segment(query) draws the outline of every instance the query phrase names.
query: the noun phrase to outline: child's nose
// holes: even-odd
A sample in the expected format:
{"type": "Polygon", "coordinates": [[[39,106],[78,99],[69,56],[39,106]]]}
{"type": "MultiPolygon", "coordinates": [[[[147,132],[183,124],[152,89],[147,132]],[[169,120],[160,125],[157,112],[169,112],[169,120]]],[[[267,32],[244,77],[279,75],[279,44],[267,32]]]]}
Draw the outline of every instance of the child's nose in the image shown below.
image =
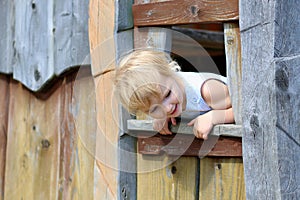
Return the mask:
{"type": "Polygon", "coordinates": [[[165,102],[163,106],[164,108],[165,113],[167,114],[171,112],[172,108],[172,104],[171,104],[167,102],[165,102]]]}

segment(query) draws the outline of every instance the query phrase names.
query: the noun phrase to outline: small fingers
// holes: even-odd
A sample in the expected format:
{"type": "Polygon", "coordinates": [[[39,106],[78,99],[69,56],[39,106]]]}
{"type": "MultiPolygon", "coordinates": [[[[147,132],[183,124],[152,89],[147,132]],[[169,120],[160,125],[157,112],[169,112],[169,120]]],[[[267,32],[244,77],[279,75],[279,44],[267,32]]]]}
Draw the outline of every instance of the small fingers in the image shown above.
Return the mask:
{"type": "Polygon", "coordinates": [[[197,136],[197,138],[207,140],[208,139],[208,135],[206,134],[204,134],[198,131],[199,130],[194,130],[194,134],[196,138],[197,136]]]}

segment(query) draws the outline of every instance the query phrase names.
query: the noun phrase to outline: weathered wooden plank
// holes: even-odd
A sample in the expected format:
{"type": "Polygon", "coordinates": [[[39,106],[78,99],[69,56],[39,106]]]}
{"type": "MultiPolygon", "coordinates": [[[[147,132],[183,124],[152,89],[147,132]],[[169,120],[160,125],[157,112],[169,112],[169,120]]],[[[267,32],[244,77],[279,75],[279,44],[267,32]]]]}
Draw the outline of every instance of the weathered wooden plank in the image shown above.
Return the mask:
{"type": "MultiPolygon", "coordinates": [[[[112,165],[116,163],[118,158],[116,153],[110,144],[116,145],[116,140],[109,141],[109,135],[117,135],[118,131],[114,132],[109,132],[106,130],[106,126],[113,126],[109,120],[105,117],[104,117],[111,109],[110,105],[105,101],[105,95],[110,95],[107,93],[105,82],[108,79],[106,74],[100,76],[95,79],[96,94],[97,124],[96,152],[95,179],[95,199],[117,199],[117,172],[113,170],[112,165]],[[104,156],[106,155],[111,155],[108,157],[104,156]],[[107,110],[109,106],[110,110],[107,110]]],[[[113,1],[108,1],[90,0],[89,13],[90,17],[89,22],[89,38],[92,66],[92,74],[95,75],[105,70],[110,65],[104,64],[104,66],[101,62],[114,60],[115,56],[115,45],[114,40],[111,39],[115,32],[114,28],[115,16],[115,6],[113,1]],[[109,44],[106,49],[103,42],[108,41],[109,44]]]]}
{"type": "Polygon", "coordinates": [[[137,158],[136,151],[137,153],[136,146],[137,142],[135,137],[129,136],[131,135],[124,134],[120,139],[119,143],[119,147],[120,165],[119,180],[118,185],[119,183],[118,199],[136,199],[137,193],[137,174],[136,176],[137,168],[137,158]]]}
{"type": "Polygon", "coordinates": [[[93,79],[90,72],[90,66],[80,68],[78,72],[76,71],[68,75],[64,80],[63,94],[61,110],[61,119],[62,123],[61,127],[60,164],[60,182],[59,199],[93,199],[94,193],[94,172],[96,127],[97,123],[95,113],[95,97],[94,93],[95,89],[93,79]]]}
{"type": "Polygon", "coordinates": [[[117,183],[118,175],[118,159],[119,161],[118,152],[118,141],[119,137],[118,116],[118,105],[113,101],[112,96],[112,83],[113,71],[99,76],[95,79],[96,93],[97,124],[96,152],[95,156],[96,156],[97,165],[100,175],[101,179],[97,186],[98,193],[97,191],[96,197],[102,199],[116,199],[118,194],[118,181],[117,183]]]}
{"type": "MultiPolygon", "coordinates": [[[[242,127],[239,125],[227,124],[225,124],[221,125],[215,125],[210,134],[210,135],[215,136],[221,136],[242,137],[242,127]]],[[[138,120],[130,119],[132,120],[127,120],[127,125],[129,132],[133,134],[135,133],[139,133],[148,132],[150,135],[157,132],[153,128],[152,120],[138,120]]],[[[171,126],[171,132],[176,133],[193,135],[193,126],[187,126],[186,123],[181,123],[175,126],[171,126]]]]}
{"type": "Polygon", "coordinates": [[[198,170],[199,168],[199,163],[197,158],[186,157],[176,158],[161,156],[152,156],[142,155],[144,156],[138,155],[138,169],[139,173],[137,181],[138,187],[138,192],[137,199],[185,199],[194,200],[198,199],[197,182],[199,174],[198,170]]]}
{"type": "Polygon", "coordinates": [[[277,0],[276,3],[276,10],[275,14],[276,22],[277,22],[275,28],[276,35],[276,39],[274,42],[274,47],[275,51],[274,56],[277,57],[283,57],[298,56],[300,53],[299,42],[300,44],[300,38],[298,33],[299,27],[299,21],[297,18],[298,13],[299,15],[300,9],[300,5],[299,1],[295,0],[285,1],[281,0],[277,0]],[[283,30],[285,34],[280,34],[283,30]],[[288,29],[285,28],[288,23],[288,29]],[[283,18],[282,15],[286,15],[283,18]]]}
{"type": "Polygon", "coordinates": [[[0,51],[0,72],[3,73],[8,74],[13,72],[12,63],[13,65],[13,56],[15,52],[15,43],[13,42],[14,34],[14,26],[10,23],[15,20],[15,10],[13,6],[14,2],[12,1],[1,1],[0,4],[0,19],[1,17],[0,24],[0,36],[1,34],[0,43],[0,47],[3,51],[0,51]]]}
{"type": "Polygon", "coordinates": [[[39,1],[35,2],[29,1],[14,1],[15,11],[15,23],[10,25],[14,27],[15,38],[14,39],[15,43],[14,50],[16,55],[11,59],[16,59],[13,63],[13,77],[23,83],[24,85],[33,90],[39,90],[45,81],[50,79],[54,75],[53,58],[53,43],[52,24],[49,24],[48,19],[52,19],[52,12],[53,7],[50,3],[50,1],[39,1]]]}
{"type": "Polygon", "coordinates": [[[49,64],[52,64],[55,71],[55,75],[59,75],[68,68],[81,65],[90,64],[90,60],[87,58],[85,58],[89,56],[88,24],[88,12],[89,0],[81,1],[83,0],[70,0],[66,1],[53,1],[49,7],[53,6],[52,7],[53,16],[48,16],[48,20],[51,20],[48,23],[49,33],[51,37],[49,42],[54,42],[47,45],[51,48],[53,55],[53,63],[49,64]]]}
{"type": "Polygon", "coordinates": [[[117,9],[118,9],[116,13],[118,18],[116,23],[116,27],[117,31],[122,31],[127,30],[133,28],[133,22],[132,9],[132,5],[134,2],[134,0],[121,0],[123,1],[119,1],[115,2],[118,3],[117,9]]]}
{"type": "Polygon", "coordinates": [[[136,199],[136,174],[131,172],[136,172],[136,166],[131,165],[135,162],[136,158],[128,153],[135,150],[133,145],[134,139],[124,134],[126,131],[126,121],[129,116],[118,104],[114,99],[113,94],[112,81],[113,73],[109,73],[101,75],[100,74],[108,69],[114,68],[122,55],[133,49],[133,31],[124,31],[134,25],[130,19],[132,1],[109,1],[95,0],[90,2],[90,19],[89,24],[90,44],[92,63],[92,72],[95,77],[97,105],[97,120],[98,122],[96,155],[98,160],[95,173],[98,178],[96,185],[96,191],[95,198],[102,199],[121,199],[125,196],[129,199],[136,199]],[[127,15],[124,21],[124,15],[127,15]],[[118,138],[119,134],[122,138],[118,138]]]}
{"type": "Polygon", "coordinates": [[[71,67],[83,64],[90,64],[89,60],[85,58],[89,53],[87,25],[88,17],[87,13],[89,1],[69,0],[71,1],[36,1],[26,0],[28,1],[12,0],[14,1],[1,2],[1,35],[3,36],[0,41],[0,45],[1,49],[5,49],[5,55],[0,56],[0,72],[9,73],[13,73],[13,77],[21,82],[31,90],[36,91],[41,90],[46,83],[55,76],[60,74],[67,69],[71,67]]]}
{"type": "Polygon", "coordinates": [[[58,174],[59,170],[60,142],[60,110],[56,108],[61,104],[61,90],[60,88],[49,94],[49,98],[45,99],[40,99],[36,97],[18,83],[12,82],[10,86],[9,120],[7,138],[7,150],[5,180],[5,199],[44,199],[42,198],[56,199],[58,194],[59,185],[58,174]]]}
{"type": "MultiPolygon", "coordinates": [[[[164,154],[171,156],[196,156],[196,157],[200,156],[200,150],[203,151],[202,146],[206,143],[203,140],[197,139],[193,136],[189,135],[174,135],[170,136],[160,135],[155,135],[151,137],[142,134],[138,139],[138,152],[142,154],[149,155],[159,155],[164,154]]],[[[240,138],[224,137],[220,137],[209,152],[207,152],[207,156],[237,157],[242,157],[242,143],[240,138]]]]}
{"type": "Polygon", "coordinates": [[[216,1],[198,0],[192,0],[194,1],[186,0],[176,1],[168,1],[143,4],[134,4],[132,9],[134,17],[134,25],[137,26],[169,25],[174,24],[181,24],[205,22],[228,21],[234,20],[238,20],[238,0],[230,0],[224,1],[220,0],[216,1]]]}
{"type": "Polygon", "coordinates": [[[6,153],[7,142],[7,138],[8,120],[8,116],[9,90],[9,85],[10,79],[9,77],[2,74],[0,74],[0,90],[2,94],[0,97],[0,200],[4,200],[4,190],[5,184],[4,186],[5,174],[6,153]]]}
{"type": "Polygon", "coordinates": [[[234,23],[224,23],[224,34],[226,63],[227,77],[231,100],[234,113],[235,123],[241,125],[242,123],[242,116],[241,112],[242,106],[242,96],[241,91],[242,77],[241,54],[240,33],[238,24],[234,23]]]}
{"type": "Polygon", "coordinates": [[[243,81],[242,91],[243,101],[243,114],[242,112],[244,130],[243,145],[246,187],[247,199],[296,199],[300,197],[299,182],[299,173],[295,166],[298,166],[300,161],[299,146],[299,90],[300,86],[299,79],[300,63],[299,54],[299,50],[295,47],[300,45],[299,34],[295,34],[300,31],[300,24],[294,21],[300,10],[298,1],[288,1],[277,1],[261,2],[261,6],[257,6],[256,2],[240,1],[241,17],[240,29],[241,28],[242,49],[243,81]]]}
{"type": "MultiPolygon", "coordinates": [[[[299,180],[300,175],[298,167],[300,164],[300,136],[299,132],[300,128],[300,101],[299,97],[300,93],[300,81],[299,77],[300,69],[300,55],[294,58],[284,58],[275,61],[275,74],[276,96],[276,127],[278,159],[278,175],[280,179],[281,199],[298,199],[300,196],[300,178],[299,180]]],[[[298,26],[298,30],[300,31],[300,26],[298,26]]],[[[300,44],[300,39],[298,43],[300,44]]]]}
{"type": "Polygon", "coordinates": [[[232,158],[231,159],[225,158],[218,158],[220,159],[212,158],[203,158],[200,163],[200,175],[199,195],[199,199],[205,199],[216,200],[220,199],[241,200],[246,199],[245,190],[244,179],[243,166],[242,159],[232,158]]]}

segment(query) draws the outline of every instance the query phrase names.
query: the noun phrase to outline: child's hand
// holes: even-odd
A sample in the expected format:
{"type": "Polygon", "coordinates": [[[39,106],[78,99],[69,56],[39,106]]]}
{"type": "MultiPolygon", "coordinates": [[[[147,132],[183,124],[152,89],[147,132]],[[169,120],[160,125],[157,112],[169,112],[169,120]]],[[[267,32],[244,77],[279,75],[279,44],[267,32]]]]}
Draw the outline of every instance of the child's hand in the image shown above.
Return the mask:
{"type": "Polygon", "coordinates": [[[208,134],[209,134],[213,127],[212,117],[210,112],[207,113],[202,115],[201,115],[189,122],[187,125],[190,126],[194,125],[193,131],[194,135],[198,138],[201,138],[205,140],[208,138],[208,134]]]}
{"type": "Polygon", "coordinates": [[[168,118],[166,119],[154,119],[153,122],[153,126],[154,130],[158,131],[159,133],[165,135],[169,135],[173,133],[169,130],[168,123],[170,120],[172,124],[172,125],[176,125],[176,119],[174,118],[168,118]]]}

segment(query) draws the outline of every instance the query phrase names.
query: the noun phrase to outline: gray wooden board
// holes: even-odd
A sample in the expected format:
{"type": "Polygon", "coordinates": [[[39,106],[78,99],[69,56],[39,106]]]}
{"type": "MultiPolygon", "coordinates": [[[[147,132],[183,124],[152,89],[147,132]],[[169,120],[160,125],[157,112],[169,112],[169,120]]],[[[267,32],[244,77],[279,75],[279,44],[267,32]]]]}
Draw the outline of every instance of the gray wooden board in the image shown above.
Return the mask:
{"type": "MultiPolygon", "coordinates": [[[[120,105],[118,106],[119,118],[119,135],[120,137],[118,145],[119,149],[118,153],[120,170],[119,168],[118,181],[119,179],[117,198],[121,200],[133,199],[137,199],[137,185],[136,187],[137,179],[136,168],[137,164],[136,151],[136,138],[126,134],[128,133],[127,124],[127,120],[131,118],[129,113],[120,105]]],[[[116,65],[120,59],[129,52],[133,50],[133,29],[129,29],[133,27],[131,7],[133,3],[133,0],[120,0],[115,2],[116,10],[115,16],[116,20],[115,25],[115,29],[116,33],[114,37],[115,43],[115,48],[116,56],[115,54],[116,65]]]]}
{"type": "Polygon", "coordinates": [[[242,73],[243,80],[242,87],[243,107],[242,111],[243,125],[243,155],[245,175],[246,191],[247,199],[300,199],[299,176],[299,172],[298,168],[300,159],[299,148],[299,90],[300,86],[299,77],[299,52],[295,47],[300,46],[299,37],[300,23],[295,21],[294,17],[299,15],[299,4],[297,0],[287,2],[282,0],[264,1],[252,1],[240,0],[240,24],[242,47],[242,64],[243,68],[242,73]]]}
{"type": "Polygon", "coordinates": [[[116,14],[118,15],[116,16],[117,22],[116,21],[117,28],[116,26],[117,31],[122,31],[127,30],[131,28],[133,28],[133,22],[132,9],[132,5],[134,2],[134,0],[119,0],[115,2],[118,4],[116,14]]]}
{"type": "Polygon", "coordinates": [[[275,65],[276,103],[276,107],[277,111],[276,116],[276,132],[278,144],[277,143],[278,153],[278,171],[280,180],[281,196],[282,199],[300,199],[300,173],[299,169],[300,163],[300,136],[299,132],[300,128],[300,113],[299,115],[300,107],[300,80],[299,76],[300,72],[300,55],[297,58],[287,59],[276,61],[275,65]]]}
{"type": "Polygon", "coordinates": [[[0,2],[0,36],[1,34],[0,41],[0,49],[1,47],[0,56],[0,72],[5,73],[7,74],[12,73],[12,64],[13,60],[12,59],[14,52],[14,46],[15,42],[13,42],[14,28],[14,26],[10,23],[14,21],[14,13],[15,13],[12,1],[6,1],[4,0],[0,2]]]}
{"type": "Polygon", "coordinates": [[[1,11],[0,33],[2,37],[0,41],[0,48],[4,50],[0,55],[0,72],[13,74],[14,79],[18,80],[31,90],[36,91],[40,90],[50,79],[71,67],[83,64],[90,64],[90,61],[85,59],[89,52],[88,29],[88,9],[89,1],[72,0],[64,1],[58,1],[50,0],[48,1],[16,0],[10,1],[1,1],[0,11],[1,11]]]}
{"type": "MultiPolygon", "coordinates": [[[[228,124],[224,124],[224,125],[215,125],[210,134],[211,135],[218,136],[223,135],[221,136],[241,137],[242,137],[242,127],[239,125],[228,124]]],[[[127,126],[129,133],[133,133],[131,134],[138,133],[143,133],[147,132],[151,134],[156,132],[158,132],[153,129],[152,120],[136,120],[132,119],[127,121],[127,126]]],[[[187,126],[186,123],[179,123],[181,124],[175,126],[171,126],[171,132],[175,133],[184,134],[193,134],[193,126],[187,126]]]]}
{"type": "Polygon", "coordinates": [[[129,135],[122,135],[124,136],[120,137],[119,144],[119,167],[120,165],[119,174],[118,195],[118,199],[136,199],[137,193],[137,188],[136,184],[137,182],[136,165],[137,167],[136,147],[137,141],[136,143],[136,138],[129,135]]]}
{"type": "Polygon", "coordinates": [[[300,10],[300,0],[277,0],[275,6],[276,11],[275,16],[275,32],[277,33],[275,43],[275,57],[280,57],[295,56],[300,54],[300,50],[299,46],[300,42],[300,36],[299,32],[300,22],[299,18],[300,10]],[[281,16],[284,15],[284,17],[281,16]]]}

